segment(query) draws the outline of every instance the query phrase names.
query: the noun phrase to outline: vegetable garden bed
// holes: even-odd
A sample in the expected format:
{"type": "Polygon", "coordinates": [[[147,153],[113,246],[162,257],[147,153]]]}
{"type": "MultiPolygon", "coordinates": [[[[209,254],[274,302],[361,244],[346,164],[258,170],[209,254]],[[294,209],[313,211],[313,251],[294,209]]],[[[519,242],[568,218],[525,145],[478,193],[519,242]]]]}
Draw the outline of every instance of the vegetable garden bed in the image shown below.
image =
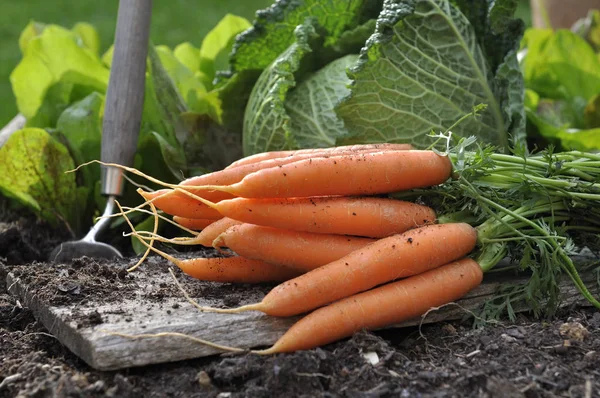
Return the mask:
{"type": "MultiPolygon", "coordinates": [[[[530,319],[524,314],[518,316],[516,322],[493,322],[480,329],[472,329],[472,321],[440,321],[437,310],[427,316],[438,323],[357,334],[352,338],[317,349],[290,354],[262,357],[253,355],[215,356],[114,371],[97,371],[75,355],[51,334],[65,326],[49,323],[47,328],[34,319],[32,308],[38,317],[40,309],[2,289],[0,296],[0,396],[81,396],[85,397],[108,396],[131,397],[136,396],[215,397],[228,392],[234,397],[265,397],[284,394],[314,396],[480,396],[499,397],[592,396],[600,390],[600,373],[596,365],[600,348],[600,315],[587,307],[569,304],[552,319],[545,322],[530,319]]],[[[70,321],[75,335],[103,328],[107,322],[117,319],[123,327],[149,325],[148,320],[136,323],[139,318],[153,312],[161,314],[164,321],[173,320],[185,313],[192,317],[201,317],[184,299],[168,279],[152,282],[149,277],[156,272],[166,277],[166,261],[153,257],[142,269],[127,276],[120,270],[136,261],[133,257],[116,264],[85,259],[61,266],[40,262],[17,266],[1,265],[3,282],[7,271],[22,275],[21,286],[30,285],[30,290],[22,294],[70,311],[70,321]],[[136,311],[124,304],[137,295],[142,298],[136,311]],[[96,313],[89,311],[90,305],[100,299],[106,303],[96,313]],[[111,306],[117,313],[106,311],[111,306]]],[[[42,237],[41,227],[33,222],[22,222],[17,238],[11,240],[11,248],[21,247],[21,254],[35,260],[41,254],[25,253],[24,247],[53,247],[55,238],[44,236],[44,242],[34,240],[33,229],[42,237]]],[[[194,296],[201,296],[217,305],[225,290],[216,284],[190,283],[182,276],[181,280],[194,296]]],[[[237,305],[239,300],[250,300],[264,293],[268,286],[256,287],[227,285],[227,305],[237,305]]],[[[147,354],[164,352],[165,346],[158,340],[143,346],[147,354]]],[[[12,256],[3,245],[2,257],[12,256]]],[[[460,308],[452,317],[466,314],[460,308]]]]}
{"type": "Polygon", "coordinates": [[[149,44],[142,121],[134,168],[125,168],[135,179],[115,205],[120,209],[106,236],[126,254],[126,259],[108,263],[81,257],[67,264],[45,262],[53,245],[81,235],[104,204],[98,187],[100,144],[105,96],[113,56],[111,48],[100,57],[93,27],[81,23],[71,29],[31,22],[19,42],[24,57],[10,77],[25,124],[0,146],[0,190],[11,202],[0,215],[0,283],[6,282],[2,294],[2,357],[0,391],[14,395],[199,396],[268,396],[288,394],[315,396],[535,396],[556,395],[592,397],[597,391],[598,315],[583,305],[599,307],[597,258],[578,257],[583,247],[600,254],[600,173],[598,100],[600,87],[597,33],[600,13],[590,13],[574,31],[527,30],[513,15],[517,3],[511,0],[483,1],[418,0],[280,1],[257,14],[253,22],[229,14],[196,46],[186,42],[173,49],[149,44]],[[165,259],[178,266],[183,287],[170,281],[165,259]],[[15,214],[27,214],[27,210],[38,217],[14,224],[15,214]],[[230,252],[225,259],[212,250],[199,250],[197,244],[230,252]],[[149,202],[141,203],[132,186],[149,202]],[[238,352],[217,357],[219,351],[238,352]]]}

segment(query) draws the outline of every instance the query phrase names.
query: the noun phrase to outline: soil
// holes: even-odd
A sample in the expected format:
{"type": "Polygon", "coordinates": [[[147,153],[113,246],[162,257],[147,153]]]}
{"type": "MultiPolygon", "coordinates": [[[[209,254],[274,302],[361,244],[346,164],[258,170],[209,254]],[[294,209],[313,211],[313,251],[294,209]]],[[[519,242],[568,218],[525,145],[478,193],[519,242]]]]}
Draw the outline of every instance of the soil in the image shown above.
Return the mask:
{"type": "MultiPolygon", "coordinates": [[[[351,338],[313,350],[263,357],[252,355],[223,355],[118,371],[102,372],[94,370],[63,346],[36,321],[31,312],[7,292],[5,277],[8,271],[17,272],[52,303],[66,304],[101,296],[107,301],[120,299],[136,278],[122,270],[136,261],[132,256],[120,261],[116,267],[107,262],[82,258],[61,266],[50,266],[45,260],[52,249],[65,236],[31,219],[14,219],[0,213],[0,248],[0,397],[312,397],[600,397],[600,311],[581,307],[562,309],[553,319],[537,320],[523,313],[515,322],[501,321],[474,328],[471,320],[433,324],[419,327],[359,333],[351,338]],[[47,279],[49,271],[55,275],[49,283],[35,283],[47,279]]],[[[232,306],[248,300],[248,287],[205,283],[186,285],[186,289],[200,289],[203,296],[221,298],[227,292],[227,305],[232,306]]],[[[179,292],[166,283],[143,299],[155,302],[179,292]]],[[[85,325],[102,323],[102,316],[96,313],[78,321],[85,325]]],[[[152,257],[145,272],[158,272],[162,260],[152,257]]],[[[270,285],[255,286],[250,295],[263,295],[270,285]]]]}

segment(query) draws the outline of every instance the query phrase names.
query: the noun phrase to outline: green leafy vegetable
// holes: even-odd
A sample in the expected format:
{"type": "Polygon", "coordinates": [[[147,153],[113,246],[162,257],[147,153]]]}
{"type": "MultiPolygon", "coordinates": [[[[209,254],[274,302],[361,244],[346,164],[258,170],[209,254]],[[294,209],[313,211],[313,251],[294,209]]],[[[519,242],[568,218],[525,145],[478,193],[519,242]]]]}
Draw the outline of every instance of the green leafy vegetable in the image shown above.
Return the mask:
{"type": "Polygon", "coordinates": [[[230,60],[232,72],[240,72],[246,70],[262,70],[268,66],[295,41],[295,32],[296,27],[305,23],[306,18],[313,18],[314,24],[324,31],[324,46],[327,48],[335,45],[340,37],[347,31],[377,15],[380,9],[381,0],[362,0],[328,1],[309,0],[301,1],[286,0],[277,2],[269,8],[259,12],[252,28],[239,35],[234,45],[230,60]]]}
{"type": "MultiPolygon", "coordinates": [[[[455,134],[462,136],[474,134],[483,141],[504,147],[509,143],[509,134],[516,142],[523,138],[524,118],[522,114],[523,89],[515,51],[519,37],[513,38],[513,48],[503,55],[496,71],[492,68],[471,23],[459,9],[446,0],[416,0],[412,1],[387,1],[379,18],[377,31],[368,41],[357,67],[351,71],[351,95],[336,109],[350,134],[338,143],[363,142],[406,142],[422,148],[431,143],[427,135],[431,130],[440,131],[469,112],[479,103],[488,104],[488,109],[477,119],[471,119],[457,127],[455,134]]],[[[502,27],[503,23],[498,22],[496,27],[502,27]]]]}
{"type": "Polygon", "coordinates": [[[100,62],[97,56],[89,49],[81,44],[77,34],[56,25],[48,25],[40,35],[30,39],[26,47],[24,57],[11,74],[10,78],[19,110],[27,118],[34,117],[42,105],[46,94],[55,84],[84,86],[90,92],[94,90],[105,91],[108,83],[109,71],[100,62]]]}
{"type": "Polygon", "coordinates": [[[14,133],[0,149],[0,162],[3,166],[3,170],[0,174],[0,191],[7,196],[12,197],[41,215],[45,219],[55,224],[61,222],[72,231],[77,228],[78,218],[78,210],[82,204],[81,199],[85,200],[87,189],[78,189],[75,180],[75,173],[64,173],[74,168],[74,163],[66,148],[52,137],[44,130],[36,128],[25,128],[14,133]]]}
{"type": "MultiPolygon", "coordinates": [[[[57,133],[61,135],[61,140],[69,150],[75,164],[80,164],[94,160],[100,159],[101,141],[102,118],[104,106],[104,95],[95,92],[81,100],[74,103],[66,109],[60,116],[56,125],[57,133]]],[[[85,167],[80,172],[83,177],[83,185],[89,189],[89,192],[94,192],[95,186],[100,179],[100,169],[92,167],[85,167]]]]}
{"type": "Polygon", "coordinates": [[[102,118],[104,106],[104,96],[95,91],[83,99],[74,103],[63,112],[59,118],[56,127],[66,138],[69,143],[72,150],[78,154],[78,161],[82,163],[91,161],[100,157],[100,147],[102,123],[102,118]]]}
{"type": "Polygon", "coordinates": [[[178,61],[184,65],[187,69],[191,71],[194,75],[205,87],[209,87],[211,84],[211,79],[204,73],[200,69],[200,50],[192,45],[191,43],[185,42],[177,45],[173,51],[173,54],[178,61]]]}
{"type": "Polygon", "coordinates": [[[100,52],[100,39],[99,35],[97,31],[91,24],[83,22],[79,22],[73,26],[72,30],[81,40],[84,46],[88,48],[94,55],[98,56],[100,52]]]}
{"type": "Polygon", "coordinates": [[[34,38],[38,36],[42,33],[46,26],[45,24],[38,22],[34,21],[30,21],[30,22],[25,28],[22,32],[19,38],[19,47],[23,56],[25,53],[28,45],[30,41],[34,38]]]}
{"type": "Polygon", "coordinates": [[[199,58],[199,69],[211,80],[215,77],[216,70],[225,70],[228,64],[228,54],[231,50],[236,36],[252,26],[250,22],[244,18],[230,14],[226,14],[220,21],[204,38],[200,49],[199,58]]]}
{"type": "Polygon", "coordinates": [[[600,92],[600,61],[596,53],[586,41],[571,31],[565,30],[559,30],[555,32],[544,30],[530,29],[526,33],[522,44],[527,48],[527,54],[522,62],[522,66],[527,87],[546,98],[557,99],[567,99],[577,97],[582,97],[587,101],[600,92]]]}
{"type": "Polygon", "coordinates": [[[287,93],[296,84],[294,74],[299,70],[301,61],[311,51],[310,41],[318,38],[314,26],[309,22],[298,27],[295,33],[298,40],[278,57],[268,68],[264,70],[254,87],[250,96],[245,114],[243,136],[244,134],[243,146],[244,154],[248,155],[269,150],[280,150],[293,148],[297,146],[290,132],[289,119],[284,106],[287,93]]]}
{"type": "MultiPolygon", "coordinates": [[[[312,65],[305,72],[314,71],[337,58],[352,53],[357,53],[372,30],[374,22],[368,22],[376,17],[381,8],[382,0],[319,1],[315,0],[283,0],[275,2],[270,8],[258,12],[252,27],[237,36],[229,59],[230,69],[217,74],[217,88],[228,87],[218,93],[224,112],[223,122],[226,128],[235,131],[245,130],[243,122],[238,116],[252,108],[247,104],[252,89],[263,70],[271,66],[276,59],[281,57],[296,40],[294,32],[297,27],[311,21],[324,47],[313,54],[315,58],[312,65]],[[235,92],[235,96],[227,95],[235,92]]],[[[255,146],[252,142],[244,147],[255,146]]]]}
{"type": "Polygon", "coordinates": [[[285,102],[285,108],[290,118],[290,129],[292,137],[299,147],[305,148],[334,146],[337,138],[341,137],[347,134],[342,121],[335,115],[334,107],[340,100],[350,94],[347,86],[350,82],[346,73],[347,69],[356,63],[358,55],[348,55],[332,62],[305,79],[294,89],[288,95],[285,102]]]}
{"type": "Polygon", "coordinates": [[[521,64],[528,92],[528,100],[525,105],[528,119],[534,132],[546,141],[564,149],[595,150],[600,149],[600,120],[596,106],[600,92],[600,60],[589,42],[575,33],[568,30],[555,31],[538,29],[528,29],[525,35],[522,45],[526,52],[521,64]]]}

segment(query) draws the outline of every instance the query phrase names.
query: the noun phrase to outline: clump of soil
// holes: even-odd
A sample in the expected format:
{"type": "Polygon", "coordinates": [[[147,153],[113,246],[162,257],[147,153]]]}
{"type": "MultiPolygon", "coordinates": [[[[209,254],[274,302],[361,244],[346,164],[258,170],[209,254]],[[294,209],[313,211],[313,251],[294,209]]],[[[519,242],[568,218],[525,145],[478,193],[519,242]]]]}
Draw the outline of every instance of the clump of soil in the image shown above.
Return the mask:
{"type": "Polygon", "coordinates": [[[8,201],[0,195],[0,258],[3,258],[6,264],[24,264],[36,261],[45,261],[54,247],[63,241],[69,239],[69,235],[66,230],[58,228],[53,228],[46,222],[37,220],[30,212],[19,211],[11,208],[8,201]]]}
{"type": "Polygon", "coordinates": [[[126,297],[131,290],[127,288],[134,283],[134,276],[127,273],[124,268],[118,268],[104,260],[97,260],[83,257],[66,264],[56,264],[49,267],[42,263],[34,263],[30,265],[13,267],[12,272],[14,276],[21,279],[27,285],[36,291],[36,295],[43,301],[55,305],[62,305],[85,301],[95,297],[102,297],[104,302],[118,301],[126,297]],[[35,267],[35,271],[31,268],[35,267]]]}

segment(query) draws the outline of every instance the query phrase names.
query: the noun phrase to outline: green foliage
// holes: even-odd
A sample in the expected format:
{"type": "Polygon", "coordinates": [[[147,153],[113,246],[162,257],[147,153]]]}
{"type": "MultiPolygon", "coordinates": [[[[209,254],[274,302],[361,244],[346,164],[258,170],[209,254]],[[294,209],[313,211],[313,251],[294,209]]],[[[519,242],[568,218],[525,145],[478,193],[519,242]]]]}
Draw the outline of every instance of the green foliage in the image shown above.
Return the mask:
{"type": "Polygon", "coordinates": [[[55,225],[61,223],[69,229],[74,231],[77,227],[79,211],[85,206],[82,200],[87,193],[85,187],[77,187],[74,173],[65,173],[74,168],[74,163],[66,147],[50,136],[46,131],[36,128],[25,128],[13,134],[0,149],[0,163],[3,167],[0,177],[0,191],[5,195],[15,199],[55,225]]]}
{"type": "MultiPolygon", "coordinates": [[[[261,73],[282,57],[295,42],[295,31],[298,26],[305,24],[310,20],[319,37],[320,45],[319,51],[315,51],[309,65],[301,73],[315,71],[329,62],[341,56],[358,52],[372,31],[373,25],[372,19],[380,12],[382,0],[349,0],[345,1],[333,0],[324,1],[310,0],[284,0],[275,2],[270,8],[258,12],[252,27],[241,34],[235,40],[229,61],[229,72],[217,74],[218,86],[228,85],[226,92],[239,94],[235,97],[220,97],[227,115],[224,119],[227,129],[247,131],[238,115],[252,109],[248,103],[250,94],[261,73]]],[[[244,148],[254,147],[254,144],[244,144],[244,148]]],[[[248,137],[251,142],[254,137],[248,137]]]]}
{"type": "Polygon", "coordinates": [[[588,100],[600,92],[600,60],[590,45],[582,38],[568,30],[549,31],[532,29],[526,32],[523,43],[527,50],[527,54],[523,61],[523,69],[527,87],[535,91],[543,97],[554,99],[566,99],[580,96],[588,100]]]}
{"type": "MultiPolygon", "coordinates": [[[[512,48],[505,55],[497,70],[491,69],[489,58],[480,43],[483,37],[475,35],[477,31],[461,10],[447,1],[421,0],[417,1],[387,1],[379,18],[377,31],[369,40],[357,67],[352,70],[351,95],[336,109],[350,133],[340,143],[361,142],[406,142],[422,148],[431,142],[426,136],[431,130],[441,131],[455,120],[469,113],[475,104],[484,103],[489,106],[481,117],[462,124],[453,132],[460,136],[474,134],[483,141],[503,147],[507,146],[509,133],[517,139],[523,138],[523,118],[516,120],[522,112],[523,88],[515,53],[512,48]]],[[[511,42],[516,48],[518,36],[511,42]]]]}
{"type": "Polygon", "coordinates": [[[311,18],[322,31],[325,48],[333,46],[345,32],[377,15],[381,1],[377,0],[348,0],[342,1],[330,0],[326,1],[312,0],[297,1],[291,0],[277,1],[272,7],[258,13],[252,28],[245,32],[236,39],[230,59],[230,64],[233,72],[241,72],[247,70],[262,70],[268,66],[296,40],[294,32],[297,26],[304,24],[307,18],[311,18]]]}
{"type": "Polygon", "coordinates": [[[332,106],[351,93],[347,87],[350,82],[346,72],[356,61],[359,56],[351,54],[337,59],[306,78],[293,90],[288,95],[285,102],[285,109],[290,118],[290,124],[289,128],[292,136],[299,147],[305,148],[328,147],[335,146],[337,139],[347,134],[342,121],[337,116],[332,106]]]}
{"type": "MultiPolygon", "coordinates": [[[[98,211],[103,202],[98,192],[100,174],[98,166],[88,166],[80,172],[76,181],[71,173],[69,183],[75,183],[74,192],[63,178],[54,172],[57,167],[63,167],[67,159],[76,164],[99,159],[104,102],[112,60],[112,47],[100,57],[98,35],[94,27],[86,23],[77,23],[71,31],[60,26],[32,22],[24,29],[19,42],[24,57],[11,74],[11,81],[19,110],[27,119],[27,126],[42,128],[52,132],[52,137],[46,133],[44,148],[60,148],[64,157],[44,157],[40,162],[45,166],[37,168],[40,180],[47,186],[50,180],[65,186],[65,190],[56,190],[55,194],[66,198],[51,197],[58,207],[48,207],[47,201],[40,203],[40,195],[36,183],[15,185],[15,181],[27,181],[26,171],[11,170],[11,181],[4,183],[3,192],[18,199],[50,221],[62,220],[76,235],[89,227],[91,212],[98,211]],[[77,199],[77,207],[69,201],[77,199]],[[59,162],[55,166],[44,162],[59,162]]],[[[205,37],[199,50],[189,43],[179,46],[173,51],[165,46],[150,46],[140,135],[134,166],[148,174],[167,181],[186,178],[192,172],[204,172],[213,166],[211,157],[201,157],[201,163],[187,160],[200,153],[212,153],[203,146],[219,141],[209,127],[221,122],[221,103],[212,83],[215,69],[223,64],[223,55],[230,51],[235,35],[251,25],[244,18],[228,15],[205,37]],[[204,125],[189,125],[190,115],[210,121],[204,125]]],[[[5,145],[4,157],[15,164],[23,155],[15,150],[14,145],[5,145]]],[[[130,189],[123,200],[124,204],[140,200],[130,189]]],[[[40,137],[27,130],[22,130],[39,141],[40,137]]],[[[213,151],[213,158],[223,154],[218,151],[213,151]]]]}
{"type": "Polygon", "coordinates": [[[236,36],[252,26],[248,20],[231,14],[227,14],[205,37],[202,43],[199,54],[199,69],[212,81],[214,79],[216,71],[228,69],[228,56],[232,48],[236,36]]]}
{"type": "Polygon", "coordinates": [[[313,25],[309,22],[296,28],[297,41],[293,44],[262,72],[251,93],[245,114],[244,123],[244,154],[248,155],[269,150],[281,150],[294,148],[298,146],[290,132],[289,119],[284,105],[287,93],[296,84],[294,74],[299,70],[301,61],[311,50],[310,41],[315,40],[318,36],[313,25]]]}
{"type": "Polygon", "coordinates": [[[97,56],[83,44],[76,34],[59,26],[51,25],[44,28],[40,35],[32,38],[27,43],[23,58],[10,77],[19,110],[26,118],[34,118],[42,106],[47,91],[52,87],[59,84],[63,87],[62,92],[73,94],[80,85],[87,91],[97,90],[104,92],[108,83],[109,70],[101,65],[97,56]]]}
{"type": "Polygon", "coordinates": [[[525,106],[528,120],[532,126],[532,130],[546,141],[565,149],[592,150],[600,150],[600,121],[597,104],[600,93],[600,58],[594,47],[595,13],[590,13],[587,29],[579,30],[579,34],[568,30],[528,29],[521,44],[527,52],[522,62],[522,68],[528,92],[525,106]]]}

